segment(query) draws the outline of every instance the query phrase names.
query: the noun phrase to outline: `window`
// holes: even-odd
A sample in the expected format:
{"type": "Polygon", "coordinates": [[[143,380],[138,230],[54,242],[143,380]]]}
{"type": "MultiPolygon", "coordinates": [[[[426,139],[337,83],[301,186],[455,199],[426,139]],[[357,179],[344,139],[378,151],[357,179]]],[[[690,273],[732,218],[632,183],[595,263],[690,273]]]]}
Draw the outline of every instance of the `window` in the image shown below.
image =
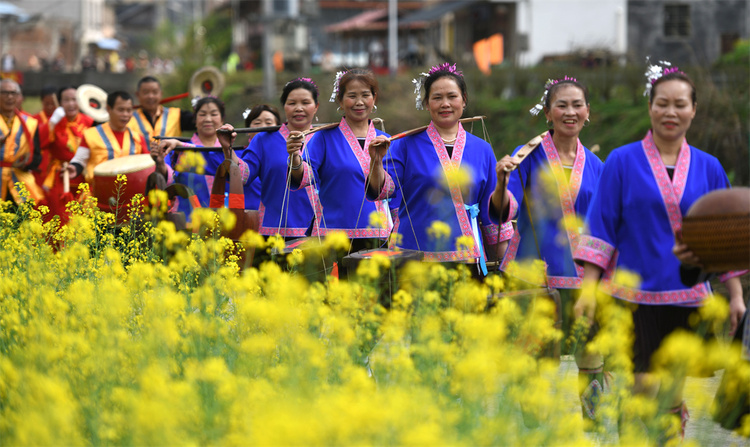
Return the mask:
{"type": "Polygon", "coordinates": [[[667,37],[687,37],[691,35],[690,5],[684,4],[665,4],[664,9],[664,35],[667,37]]]}

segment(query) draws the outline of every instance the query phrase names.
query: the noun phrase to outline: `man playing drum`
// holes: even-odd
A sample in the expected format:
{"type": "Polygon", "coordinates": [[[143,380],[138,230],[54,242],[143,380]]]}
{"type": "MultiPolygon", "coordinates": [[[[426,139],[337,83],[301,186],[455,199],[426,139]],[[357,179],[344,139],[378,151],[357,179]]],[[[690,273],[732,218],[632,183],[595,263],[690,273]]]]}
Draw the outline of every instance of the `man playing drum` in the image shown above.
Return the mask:
{"type": "Polygon", "coordinates": [[[37,202],[43,198],[43,192],[37,185],[31,172],[41,163],[41,155],[38,131],[37,133],[38,121],[29,115],[21,113],[17,106],[21,91],[19,84],[13,80],[5,79],[0,82],[0,137],[0,167],[1,171],[0,200],[7,200],[9,192],[17,204],[23,199],[15,188],[15,182],[23,182],[31,197],[37,202]]]}
{"type": "Polygon", "coordinates": [[[138,132],[131,130],[128,126],[133,114],[133,103],[132,98],[126,91],[115,91],[107,96],[107,110],[110,121],[84,131],[82,141],[70,163],[68,169],[72,178],[80,175],[85,169],[85,179],[90,182],[93,178],[94,168],[102,162],[116,158],[149,152],[148,144],[144,136],[138,132]]]}
{"type": "Polygon", "coordinates": [[[162,136],[177,137],[181,135],[183,130],[196,130],[193,112],[185,111],[175,107],[165,107],[161,105],[162,99],[162,91],[160,82],[154,76],[146,76],[138,81],[136,96],[140,106],[133,114],[132,118],[128,125],[129,128],[144,135],[148,141],[154,136],[162,136]]]}

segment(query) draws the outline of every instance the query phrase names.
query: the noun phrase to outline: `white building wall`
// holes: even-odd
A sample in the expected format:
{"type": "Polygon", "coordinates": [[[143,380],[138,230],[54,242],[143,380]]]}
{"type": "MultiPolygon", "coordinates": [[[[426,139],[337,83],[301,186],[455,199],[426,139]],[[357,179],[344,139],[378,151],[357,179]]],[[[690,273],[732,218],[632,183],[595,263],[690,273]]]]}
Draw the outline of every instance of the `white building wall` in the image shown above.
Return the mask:
{"type": "Polygon", "coordinates": [[[518,61],[519,65],[527,66],[537,64],[545,55],[562,54],[581,49],[607,49],[613,52],[622,53],[626,52],[625,31],[627,12],[627,0],[517,0],[517,28],[519,33],[528,35],[528,48],[524,51],[520,51],[518,61]]]}

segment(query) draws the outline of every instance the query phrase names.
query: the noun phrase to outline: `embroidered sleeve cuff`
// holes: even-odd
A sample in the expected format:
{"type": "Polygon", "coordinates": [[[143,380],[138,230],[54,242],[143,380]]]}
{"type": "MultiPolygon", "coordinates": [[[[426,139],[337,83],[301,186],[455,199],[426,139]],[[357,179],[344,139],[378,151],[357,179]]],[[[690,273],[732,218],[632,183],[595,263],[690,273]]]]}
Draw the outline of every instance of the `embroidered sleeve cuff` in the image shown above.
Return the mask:
{"type": "Polygon", "coordinates": [[[741,271],[732,271],[724,273],[719,276],[720,281],[724,282],[732,278],[741,276],[749,272],[747,271],[749,270],[743,270],[741,271]]]}
{"type": "Polygon", "coordinates": [[[171,185],[172,184],[175,182],[174,177],[175,172],[172,168],[171,166],[167,165],[167,185],[171,185]]]}
{"type": "Polygon", "coordinates": [[[514,231],[512,222],[508,221],[503,223],[499,228],[498,238],[498,242],[503,242],[509,240],[513,237],[514,231]]]}
{"type": "MultiPolygon", "coordinates": [[[[291,182],[290,189],[294,190],[298,190],[312,185],[313,174],[312,170],[307,162],[303,160],[302,163],[302,167],[303,173],[302,178],[299,184],[295,184],[293,176],[291,182]]],[[[288,166],[287,170],[291,169],[288,166]]]]}
{"type": "Polygon", "coordinates": [[[383,187],[377,197],[367,197],[374,201],[385,200],[392,196],[395,190],[395,184],[392,179],[389,173],[385,172],[385,179],[383,187]]]}
{"type": "Polygon", "coordinates": [[[242,184],[246,185],[248,181],[250,172],[249,171],[249,167],[248,165],[245,161],[240,158],[239,161],[239,167],[241,176],[242,184]]]}
{"type": "Polygon", "coordinates": [[[604,270],[606,270],[614,253],[614,246],[601,239],[596,238],[588,235],[581,235],[581,238],[573,256],[574,260],[588,262],[598,266],[604,270]]]}
{"type": "Polygon", "coordinates": [[[518,212],[519,205],[513,194],[509,192],[510,202],[510,207],[508,215],[508,219],[507,221],[509,224],[511,220],[515,219],[518,212]]]}
{"type": "Polygon", "coordinates": [[[482,226],[481,229],[484,239],[487,244],[494,245],[498,243],[499,226],[494,224],[492,225],[482,226]]]}

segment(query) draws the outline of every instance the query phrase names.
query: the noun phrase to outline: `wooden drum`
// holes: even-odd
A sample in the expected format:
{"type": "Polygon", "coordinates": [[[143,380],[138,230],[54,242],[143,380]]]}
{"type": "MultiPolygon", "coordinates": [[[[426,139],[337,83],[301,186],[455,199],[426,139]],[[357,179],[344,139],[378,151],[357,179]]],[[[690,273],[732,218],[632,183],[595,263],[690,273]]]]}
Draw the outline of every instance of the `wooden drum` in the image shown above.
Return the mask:
{"type": "Polygon", "coordinates": [[[706,272],[723,272],[750,269],[750,188],[738,187],[738,188],[715,190],[699,198],[690,208],[682,223],[682,240],[699,259],[706,272]]]}
{"type": "Polygon", "coordinates": [[[146,184],[149,175],[155,171],[155,163],[149,154],[140,154],[111,159],[101,163],[94,168],[94,178],[93,193],[98,199],[100,209],[114,212],[120,210],[126,210],[132,198],[137,194],[145,194],[146,184]],[[122,174],[128,179],[126,185],[118,190],[116,183],[117,177],[122,174]]]}

